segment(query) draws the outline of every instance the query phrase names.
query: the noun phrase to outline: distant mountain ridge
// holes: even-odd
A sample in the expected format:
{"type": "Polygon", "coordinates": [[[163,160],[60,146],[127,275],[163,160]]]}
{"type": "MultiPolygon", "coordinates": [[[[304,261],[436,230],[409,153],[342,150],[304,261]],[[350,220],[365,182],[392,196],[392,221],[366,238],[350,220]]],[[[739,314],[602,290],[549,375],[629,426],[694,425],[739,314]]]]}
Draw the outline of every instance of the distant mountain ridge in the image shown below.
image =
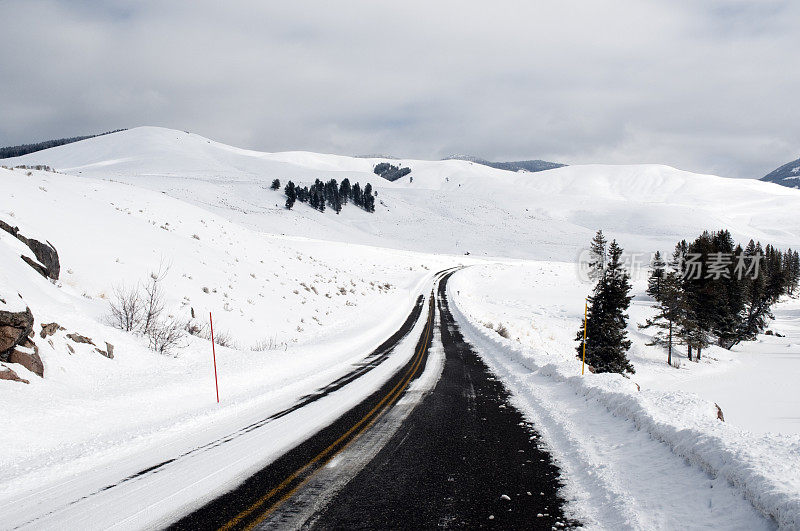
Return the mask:
{"type": "Polygon", "coordinates": [[[783,165],[760,179],[762,181],[771,182],[792,188],[800,188],[800,157],[798,159],[783,165]]]}
{"type": "Polygon", "coordinates": [[[451,155],[442,160],[460,160],[467,161],[487,166],[498,169],[517,172],[521,171],[536,172],[563,167],[567,165],[563,164],[536,159],[532,160],[501,162],[494,162],[468,155],[451,155]]]}

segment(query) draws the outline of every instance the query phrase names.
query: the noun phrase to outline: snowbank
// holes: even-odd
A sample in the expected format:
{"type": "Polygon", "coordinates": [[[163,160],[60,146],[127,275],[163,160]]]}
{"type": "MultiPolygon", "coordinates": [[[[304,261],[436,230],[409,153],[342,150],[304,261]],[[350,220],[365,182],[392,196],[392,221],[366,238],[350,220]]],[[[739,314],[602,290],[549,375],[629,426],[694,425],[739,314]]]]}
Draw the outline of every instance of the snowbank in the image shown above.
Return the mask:
{"type": "Polygon", "coordinates": [[[524,346],[518,342],[504,338],[483,324],[486,318],[475,305],[470,306],[459,294],[462,284],[453,281],[449,286],[453,309],[465,335],[479,350],[512,360],[531,371],[568,386],[578,397],[606,408],[616,416],[629,420],[653,438],[666,444],[677,454],[715,477],[721,476],[737,489],[762,513],[787,529],[800,529],[800,436],[773,434],[758,435],[719,421],[714,403],[686,393],[638,389],[633,381],[619,375],[605,374],[588,374],[580,377],[580,362],[553,355],[542,349],[524,346]]]}

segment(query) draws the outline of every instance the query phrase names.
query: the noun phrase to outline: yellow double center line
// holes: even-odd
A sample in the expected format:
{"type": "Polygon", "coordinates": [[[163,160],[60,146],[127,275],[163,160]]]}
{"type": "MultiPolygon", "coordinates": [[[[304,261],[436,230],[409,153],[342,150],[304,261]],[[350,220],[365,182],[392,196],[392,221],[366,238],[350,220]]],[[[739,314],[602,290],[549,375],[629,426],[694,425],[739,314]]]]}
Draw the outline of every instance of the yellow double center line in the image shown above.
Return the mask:
{"type": "Polygon", "coordinates": [[[235,528],[258,511],[268,502],[299,477],[318,464],[315,470],[259,514],[247,525],[242,529],[251,530],[265,519],[307,482],[325,465],[371,427],[374,422],[399,398],[415,375],[421,364],[431,333],[434,316],[434,297],[432,291],[429,308],[429,316],[424,335],[424,340],[415,354],[412,366],[408,370],[405,376],[395,386],[378,404],[333,443],[242,512],[219,529],[224,530],[230,530],[235,528]],[[337,446],[347,440],[338,450],[337,446]]]}

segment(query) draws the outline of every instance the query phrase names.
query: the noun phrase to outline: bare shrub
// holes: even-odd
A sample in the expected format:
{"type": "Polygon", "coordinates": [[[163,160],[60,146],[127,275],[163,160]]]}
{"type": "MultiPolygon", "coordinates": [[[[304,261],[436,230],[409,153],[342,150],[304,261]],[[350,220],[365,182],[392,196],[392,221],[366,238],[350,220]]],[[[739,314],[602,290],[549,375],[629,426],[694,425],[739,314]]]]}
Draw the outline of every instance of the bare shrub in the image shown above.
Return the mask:
{"type": "Polygon", "coordinates": [[[208,331],[208,327],[204,324],[199,323],[196,319],[191,319],[186,322],[184,328],[187,333],[194,336],[206,339],[210,339],[208,331]]]}
{"type": "Polygon", "coordinates": [[[251,348],[251,350],[259,352],[275,350],[288,350],[288,345],[284,342],[278,342],[276,337],[271,337],[267,338],[263,338],[256,342],[251,348]]]}
{"type": "Polygon", "coordinates": [[[184,339],[184,326],[178,321],[174,319],[159,319],[152,322],[147,335],[151,349],[160,354],[167,355],[171,355],[175,349],[185,346],[184,339]]]}
{"type": "Polygon", "coordinates": [[[108,323],[114,327],[127,332],[134,332],[139,330],[142,325],[142,319],[144,315],[144,303],[140,294],[138,285],[134,287],[127,287],[123,285],[119,285],[113,290],[112,298],[109,302],[110,308],[110,312],[107,318],[108,323]]]}
{"type": "Polygon", "coordinates": [[[214,331],[213,338],[215,344],[223,347],[232,348],[236,348],[236,344],[233,338],[229,332],[222,330],[218,331],[214,331]]]}
{"type": "Polygon", "coordinates": [[[150,335],[150,330],[156,326],[164,309],[163,291],[161,287],[161,283],[170,269],[162,263],[157,270],[150,273],[150,277],[144,288],[144,304],[143,331],[146,335],[150,335]]]}
{"type": "Polygon", "coordinates": [[[107,318],[110,325],[125,331],[146,335],[151,349],[161,354],[170,355],[175,349],[183,346],[185,332],[202,332],[202,326],[189,322],[183,322],[171,316],[162,318],[165,306],[163,291],[160,285],[170,269],[162,262],[157,271],[151,272],[148,280],[144,287],[137,286],[130,288],[123,286],[115,288],[110,305],[110,312],[107,318]]]}
{"type": "Polygon", "coordinates": [[[506,338],[507,340],[510,336],[509,332],[506,327],[502,323],[498,323],[496,330],[496,331],[500,336],[506,338]]]}

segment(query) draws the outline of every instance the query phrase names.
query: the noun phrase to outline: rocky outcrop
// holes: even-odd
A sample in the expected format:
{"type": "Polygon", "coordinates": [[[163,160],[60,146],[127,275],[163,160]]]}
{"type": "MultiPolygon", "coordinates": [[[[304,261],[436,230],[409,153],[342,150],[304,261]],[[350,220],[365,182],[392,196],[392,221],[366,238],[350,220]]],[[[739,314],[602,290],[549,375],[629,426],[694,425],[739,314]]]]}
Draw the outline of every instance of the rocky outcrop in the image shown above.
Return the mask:
{"type": "Polygon", "coordinates": [[[44,365],[39,355],[38,348],[33,341],[26,337],[24,342],[16,347],[9,353],[7,362],[12,363],[17,363],[23,366],[40,377],[44,377],[44,365]]]}
{"type": "Polygon", "coordinates": [[[21,378],[10,368],[4,366],[0,366],[0,380],[14,381],[23,383],[27,384],[31,383],[28,380],[21,378]]]}
{"type": "Polygon", "coordinates": [[[0,229],[4,230],[16,238],[27,246],[35,256],[36,261],[24,255],[20,257],[34,269],[45,277],[54,280],[58,280],[60,273],[60,264],[58,254],[53,245],[49,242],[43,243],[37,240],[28,238],[19,233],[19,227],[13,227],[0,219],[0,229]]]}
{"type": "Polygon", "coordinates": [[[0,310],[0,360],[5,360],[8,354],[18,345],[27,340],[29,335],[33,330],[34,316],[28,307],[24,312],[12,312],[0,310]]]}

